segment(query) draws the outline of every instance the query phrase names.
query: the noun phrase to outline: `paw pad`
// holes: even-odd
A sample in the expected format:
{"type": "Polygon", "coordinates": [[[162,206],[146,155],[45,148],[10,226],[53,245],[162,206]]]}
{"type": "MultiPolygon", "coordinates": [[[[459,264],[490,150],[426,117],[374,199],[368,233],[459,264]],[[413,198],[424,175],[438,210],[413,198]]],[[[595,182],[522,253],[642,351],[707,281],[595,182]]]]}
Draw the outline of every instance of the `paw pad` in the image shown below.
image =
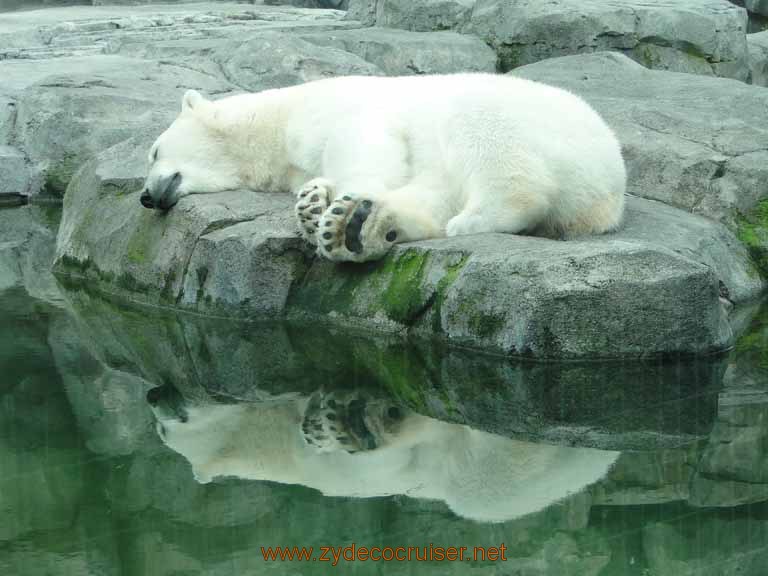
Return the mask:
{"type": "Polygon", "coordinates": [[[333,188],[330,182],[321,178],[317,178],[304,185],[297,193],[298,201],[295,206],[295,212],[298,222],[301,235],[309,242],[314,245],[317,245],[316,234],[321,216],[326,210],[330,202],[332,196],[333,188]]]}

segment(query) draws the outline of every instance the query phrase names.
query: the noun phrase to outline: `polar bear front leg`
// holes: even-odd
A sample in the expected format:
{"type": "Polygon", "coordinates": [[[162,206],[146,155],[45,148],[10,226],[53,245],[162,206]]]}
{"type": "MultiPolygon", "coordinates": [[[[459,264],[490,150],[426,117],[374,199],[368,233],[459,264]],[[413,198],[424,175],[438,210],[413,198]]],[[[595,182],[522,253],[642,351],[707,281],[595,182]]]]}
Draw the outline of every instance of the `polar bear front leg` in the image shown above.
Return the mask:
{"type": "Polygon", "coordinates": [[[327,209],[334,195],[334,187],[332,182],[325,178],[314,178],[296,191],[297,201],[295,208],[295,213],[302,237],[313,245],[318,245],[317,233],[322,215],[327,209]]]}
{"type": "Polygon", "coordinates": [[[346,195],[336,198],[322,216],[317,234],[319,256],[335,261],[365,262],[381,258],[397,243],[440,237],[444,236],[444,226],[440,225],[422,189],[413,185],[365,197],[346,195]]]}

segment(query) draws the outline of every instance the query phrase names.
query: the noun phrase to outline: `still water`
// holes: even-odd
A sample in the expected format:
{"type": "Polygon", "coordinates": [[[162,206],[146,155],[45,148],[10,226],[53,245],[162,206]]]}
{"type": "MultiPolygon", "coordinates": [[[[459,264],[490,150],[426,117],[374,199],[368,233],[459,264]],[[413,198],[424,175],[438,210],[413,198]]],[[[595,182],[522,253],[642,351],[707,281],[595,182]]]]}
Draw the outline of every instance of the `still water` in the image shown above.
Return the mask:
{"type": "Polygon", "coordinates": [[[58,283],[46,272],[57,217],[37,207],[0,211],[0,575],[314,575],[343,574],[580,575],[766,575],[768,561],[768,310],[740,310],[745,331],[733,353],[718,358],[661,363],[553,364],[520,363],[425,342],[306,326],[222,321],[132,305],[58,283]],[[269,560],[266,547],[312,547],[311,560],[269,560]],[[438,551],[463,548],[464,560],[440,560],[438,551]],[[362,559],[369,556],[396,556],[392,561],[362,559]]]}

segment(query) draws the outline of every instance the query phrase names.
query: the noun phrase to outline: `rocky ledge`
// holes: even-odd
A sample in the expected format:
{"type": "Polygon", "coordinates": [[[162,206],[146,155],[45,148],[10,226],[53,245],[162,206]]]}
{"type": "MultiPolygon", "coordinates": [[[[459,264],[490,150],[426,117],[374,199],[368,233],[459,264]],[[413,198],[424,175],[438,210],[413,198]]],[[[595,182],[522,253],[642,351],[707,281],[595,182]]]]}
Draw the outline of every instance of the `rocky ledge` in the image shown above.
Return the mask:
{"type": "Polygon", "coordinates": [[[350,12],[227,2],[123,7],[82,7],[3,15],[0,102],[0,192],[67,194],[55,261],[59,274],[85,278],[89,286],[157,304],[225,316],[310,318],[394,332],[439,336],[455,344],[533,358],[617,358],[712,353],[733,344],[732,311],[762,291],[768,264],[768,207],[765,203],[768,159],[768,132],[758,120],[768,111],[768,90],[720,75],[753,81],[765,73],[762,34],[746,34],[744,9],[722,0],[708,0],[694,19],[689,4],[592,1],[574,12],[589,26],[579,31],[566,13],[559,15],[563,29],[580,32],[554,48],[537,35],[544,13],[522,11],[523,2],[422,2],[350,3],[350,12]],[[605,116],[620,136],[629,167],[631,195],[626,225],[616,234],[565,242],[515,236],[476,236],[398,246],[383,262],[361,266],[338,266],[319,261],[295,233],[290,197],[244,191],[187,198],[167,216],[143,210],[137,200],[149,144],[175,116],[181,91],[194,87],[212,97],[290,85],[327,76],[351,74],[413,74],[504,69],[529,62],[512,73],[562,86],[582,95],[605,116]],[[471,8],[469,17],[450,6],[471,8]]]}
{"type": "Polygon", "coordinates": [[[760,169],[747,160],[766,151],[738,149],[751,146],[735,111],[710,133],[691,129],[704,111],[675,112],[664,98],[693,82],[705,83],[711,95],[709,117],[723,117],[717,94],[743,94],[745,115],[751,100],[755,106],[768,104],[768,92],[733,81],[649,71],[619,54],[597,54],[551,60],[520,69],[520,74],[572,88],[590,98],[613,122],[626,146],[634,193],[662,197],[689,210],[685,211],[651,200],[631,197],[625,224],[618,233],[563,242],[513,235],[478,235],[400,245],[382,262],[364,265],[337,265],[314,258],[311,248],[298,237],[292,214],[293,197],[244,191],[186,197],[168,214],[144,210],[137,195],[145,173],[145,152],[154,134],[139,135],[110,149],[85,165],[76,175],[67,192],[57,248],[57,270],[84,277],[91,284],[147,301],[209,314],[318,319],[384,330],[441,336],[452,343],[503,353],[538,358],[638,357],[683,354],[705,354],[729,348],[733,341],[728,309],[757,295],[763,288],[761,277],[745,248],[723,222],[732,223],[738,210],[728,203],[729,182],[757,178],[760,169]],[[643,83],[647,100],[625,96],[620,90],[643,83]],[[597,98],[608,83],[617,85],[614,98],[597,98]],[[667,113],[676,119],[662,128],[653,123],[667,113]],[[686,189],[702,195],[694,200],[682,194],[686,189]]]}

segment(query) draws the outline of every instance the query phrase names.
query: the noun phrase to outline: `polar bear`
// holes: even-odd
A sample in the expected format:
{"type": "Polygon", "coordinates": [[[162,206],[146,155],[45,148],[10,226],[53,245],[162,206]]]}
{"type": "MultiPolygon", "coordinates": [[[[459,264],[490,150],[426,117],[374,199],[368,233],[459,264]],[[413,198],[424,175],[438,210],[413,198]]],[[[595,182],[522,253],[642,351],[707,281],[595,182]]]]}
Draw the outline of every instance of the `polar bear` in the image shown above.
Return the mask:
{"type": "Polygon", "coordinates": [[[443,501],[459,516],[479,521],[501,522],[541,510],[603,478],[618,457],[617,452],[583,448],[562,447],[518,441],[425,417],[384,399],[367,397],[357,392],[314,393],[308,397],[297,396],[246,403],[223,404],[207,400],[187,402],[174,387],[167,386],[151,389],[146,396],[157,421],[157,431],[164,443],[190,461],[195,478],[202,483],[226,476],[308,486],[329,496],[368,497],[399,495],[443,501]]]}
{"type": "Polygon", "coordinates": [[[602,233],[618,227],[623,214],[626,173],[619,143],[610,128],[586,102],[565,90],[511,76],[484,74],[459,74],[403,77],[340,77],[252,94],[240,94],[211,102],[193,90],[183,96],[181,114],[149,149],[149,174],[140,199],[144,207],[169,209],[184,195],[244,188],[262,191],[296,191],[296,214],[302,235],[326,258],[337,261],[365,261],[382,257],[394,243],[483,232],[530,233],[558,237],[602,233]]]}

